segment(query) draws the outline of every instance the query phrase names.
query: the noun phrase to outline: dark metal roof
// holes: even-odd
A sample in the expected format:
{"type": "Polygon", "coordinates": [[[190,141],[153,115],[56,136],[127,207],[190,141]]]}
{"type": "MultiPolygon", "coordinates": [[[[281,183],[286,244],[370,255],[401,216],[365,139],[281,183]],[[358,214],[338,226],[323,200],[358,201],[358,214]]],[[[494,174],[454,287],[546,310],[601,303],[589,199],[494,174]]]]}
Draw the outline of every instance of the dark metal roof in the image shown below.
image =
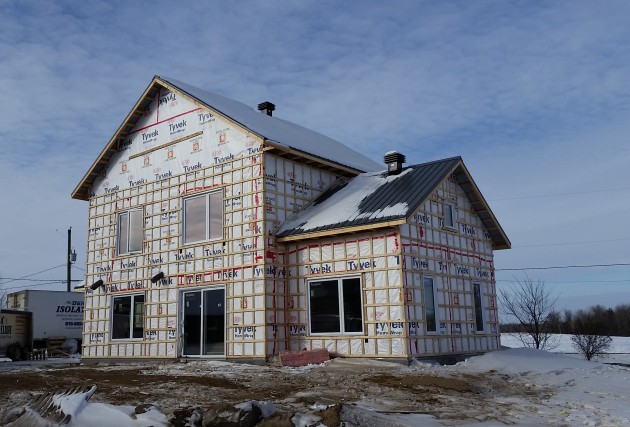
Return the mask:
{"type": "Polygon", "coordinates": [[[385,172],[358,175],[349,182],[340,183],[324,193],[305,209],[289,219],[275,235],[281,240],[292,240],[296,237],[305,238],[339,233],[341,229],[372,228],[394,225],[406,221],[433,192],[443,179],[451,175],[462,188],[490,235],[495,249],[506,249],[510,247],[510,242],[498,223],[463,163],[460,156],[407,167],[397,177],[389,175],[385,172]],[[338,202],[355,195],[358,187],[351,184],[353,180],[368,180],[376,187],[369,190],[354,211],[350,211],[340,220],[338,202]],[[328,224],[321,224],[321,218],[328,215],[333,219],[328,224]],[[319,219],[314,226],[308,223],[314,216],[315,211],[319,219]]]}

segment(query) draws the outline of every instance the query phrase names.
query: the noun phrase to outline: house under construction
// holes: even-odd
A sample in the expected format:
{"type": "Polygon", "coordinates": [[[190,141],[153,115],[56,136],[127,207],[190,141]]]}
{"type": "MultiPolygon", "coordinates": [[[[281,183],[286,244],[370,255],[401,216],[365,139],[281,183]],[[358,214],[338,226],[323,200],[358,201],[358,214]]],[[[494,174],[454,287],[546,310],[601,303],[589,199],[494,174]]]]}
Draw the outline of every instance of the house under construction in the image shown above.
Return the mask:
{"type": "Polygon", "coordinates": [[[328,137],[273,116],[274,105],[266,101],[255,108],[172,79],[155,76],[73,192],[72,198],[88,201],[89,228],[83,332],[83,359],[210,357],[262,361],[283,351],[324,348],[337,355],[404,359],[485,352],[500,348],[494,272],[493,251],[511,247],[508,239],[459,156],[406,167],[402,153],[387,152],[381,164],[328,137]]]}

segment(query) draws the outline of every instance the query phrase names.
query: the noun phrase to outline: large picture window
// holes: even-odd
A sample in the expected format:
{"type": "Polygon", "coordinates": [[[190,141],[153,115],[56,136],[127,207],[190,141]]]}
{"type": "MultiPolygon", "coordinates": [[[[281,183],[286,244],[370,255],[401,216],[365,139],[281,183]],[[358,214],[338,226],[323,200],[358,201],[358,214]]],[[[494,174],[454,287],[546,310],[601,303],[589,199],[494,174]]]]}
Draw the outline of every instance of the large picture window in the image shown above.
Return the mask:
{"type": "Polygon", "coordinates": [[[362,334],[364,329],[361,281],[358,277],[330,279],[308,282],[309,299],[310,334],[362,334]]]}
{"type": "Polygon", "coordinates": [[[184,243],[190,243],[223,238],[223,197],[221,191],[217,191],[195,196],[184,199],[184,212],[183,229],[184,243]]]}
{"type": "Polygon", "coordinates": [[[431,277],[424,277],[423,281],[424,287],[424,297],[425,319],[427,332],[437,332],[437,320],[435,298],[434,279],[431,277]]]}
{"type": "Polygon", "coordinates": [[[473,292],[475,312],[475,319],[476,331],[480,332],[484,330],[483,313],[483,308],[481,292],[481,283],[473,283],[473,292]]]}
{"type": "Polygon", "coordinates": [[[118,218],[117,249],[118,254],[125,254],[143,251],[142,250],[143,236],[143,211],[140,209],[137,209],[119,213],[118,218]]]}
{"type": "Polygon", "coordinates": [[[143,294],[136,294],[127,296],[113,297],[112,330],[112,339],[120,339],[143,338],[144,328],[144,304],[145,298],[143,294]]]}

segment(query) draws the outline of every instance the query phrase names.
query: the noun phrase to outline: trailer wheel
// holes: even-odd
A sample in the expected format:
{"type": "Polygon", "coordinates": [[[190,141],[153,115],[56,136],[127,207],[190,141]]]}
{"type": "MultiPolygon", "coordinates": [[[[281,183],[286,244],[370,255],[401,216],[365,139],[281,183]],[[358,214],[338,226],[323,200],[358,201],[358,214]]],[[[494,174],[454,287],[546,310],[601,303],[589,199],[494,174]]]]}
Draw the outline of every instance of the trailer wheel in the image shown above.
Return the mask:
{"type": "Polygon", "coordinates": [[[13,361],[17,361],[21,360],[22,356],[22,349],[20,345],[16,343],[15,343],[8,345],[6,352],[8,357],[13,361]]]}

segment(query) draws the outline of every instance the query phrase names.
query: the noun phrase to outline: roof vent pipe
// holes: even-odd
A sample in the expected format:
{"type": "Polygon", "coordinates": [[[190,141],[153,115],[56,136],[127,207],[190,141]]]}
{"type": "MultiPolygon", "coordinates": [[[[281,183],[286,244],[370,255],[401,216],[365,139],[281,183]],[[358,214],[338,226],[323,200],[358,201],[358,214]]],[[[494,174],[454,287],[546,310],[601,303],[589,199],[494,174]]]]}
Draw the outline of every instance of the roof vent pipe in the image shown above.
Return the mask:
{"type": "Polygon", "coordinates": [[[386,153],[384,157],[384,161],[387,165],[387,169],[388,175],[394,175],[399,174],[402,170],[402,166],[406,159],[404,155],[399,153],[395,151],[391,151],[386,153]]]}
{"type": "Polygon", "coordinates": [[[257,108],[260,112],[269,116],[272,116],[272,113],[275,109],[275,105],[268,101],[264,101],[266,102],[259,103],[257,108]]]}

